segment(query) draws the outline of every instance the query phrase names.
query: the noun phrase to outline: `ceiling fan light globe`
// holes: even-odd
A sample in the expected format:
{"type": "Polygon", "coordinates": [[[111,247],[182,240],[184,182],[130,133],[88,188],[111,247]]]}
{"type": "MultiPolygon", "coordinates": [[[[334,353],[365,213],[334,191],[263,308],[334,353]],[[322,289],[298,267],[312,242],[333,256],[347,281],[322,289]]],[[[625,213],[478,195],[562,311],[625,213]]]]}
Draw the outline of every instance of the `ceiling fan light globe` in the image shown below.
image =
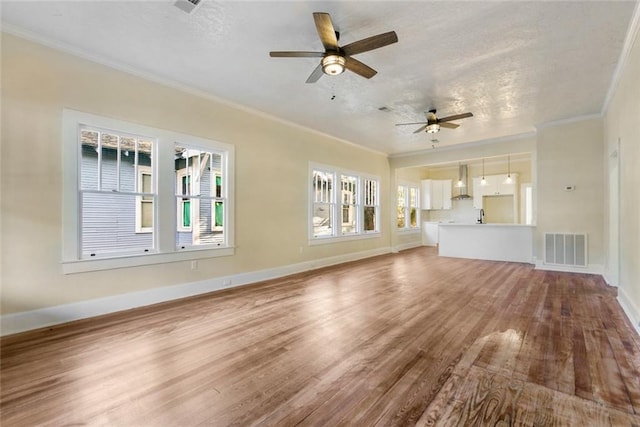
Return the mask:
{"type": "Polygon", "coordinates": [[[331,54],[333,55],[328,55],[323,58],[321,62],[324,73],[328,75],[336,75],[340,74],[344,72],[345,66],[345,58],[339,55],[335,55],[331,54]]]}
{"type": "Polygon", "coordinates": [[[440,128],[440,125],[438,124],[431,124],[426,127],[426,132],[429,133],[435,133],[439,132],[440,128]]]}

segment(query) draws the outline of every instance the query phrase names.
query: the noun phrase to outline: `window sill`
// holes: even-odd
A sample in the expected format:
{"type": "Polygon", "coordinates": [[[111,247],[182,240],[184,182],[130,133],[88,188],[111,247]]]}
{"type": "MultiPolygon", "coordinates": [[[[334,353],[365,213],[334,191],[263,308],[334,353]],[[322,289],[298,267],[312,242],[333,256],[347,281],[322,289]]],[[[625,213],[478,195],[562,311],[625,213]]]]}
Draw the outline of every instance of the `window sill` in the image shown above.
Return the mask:
{"type": "Polygon", "coordinates": [[[379,231],[375,233],[371,233],[354,235],[350,236],[330,237],[323,237],[310,239],[308,243],[310,247],[311,246],[319,245],[336,243],[366,239],[378,238],[382,235],[379,231]]]}
{"type": "Polygon", "coordinates": [[[234,247],[226,247],[224,248],[208,248],[186,249],[178,252],[164,253],[153,253],[141,255],[116,257],[97,259],[92,259],[62,262],[62,270],[63,274],[70,274],[114,269],[158,264],[226,256],[230,256],[234,254],[234,247]]]}

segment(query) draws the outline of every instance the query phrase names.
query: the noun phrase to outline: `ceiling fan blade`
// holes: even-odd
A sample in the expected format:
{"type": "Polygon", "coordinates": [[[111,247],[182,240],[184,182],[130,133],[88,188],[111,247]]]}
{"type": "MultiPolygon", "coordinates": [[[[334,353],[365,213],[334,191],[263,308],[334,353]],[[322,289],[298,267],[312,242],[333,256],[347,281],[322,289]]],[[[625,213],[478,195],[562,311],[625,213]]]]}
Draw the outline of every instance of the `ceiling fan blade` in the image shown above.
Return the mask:
{"type": "Polygon", "coordinates": [[[389,32],[373,36],[354,42],[341,48],[345,55],[353,55],[380,48],[398,41],[395,31],[389,32]]]}
{"type": "Polygon", "coordinates": [[[416,122],[412,123],[403,123],[395,124],[395,126],[412,125],[425,124],[429,124],[426,122],[416,122]]]}
{"type": "Polygon", "coordinates": [[[452,123],[444,122],[438,122],[439,126],[445,128],[454,129],[459,127],[460,125],[452,123]]]}
{"type": "Polygon", "coordinates": [[[323,45],[326,51],[339,51],[338,41],[336,35],[335,29],[332,23],[331,17],[328,13],[314,12],[313,14],[314,20],[318,34],[323,45]]]}
{"type": "Polygon", "coordinates": [[[307,77],[306,83],[316,83],[323,74],[323,68],[321,62],[314,70],[308,78],[307,77]]]}
{"type": "Polygon", "coordinates": [[[345,57],[345,68],[359,75],[368,79],[372,78],[378,72],[365,64],[351,57],[345,57]]]}
{"type": "Polygon", "coordinates": [[[428,125],[426,123],[425,125],[421,127],[413,132],[415,134],[422,132],[426,129],[428,125]]]}
{"type": "Polygon", "coordinates": [[[314,52],[294,51],[270,51],[270,57],[322,57],[326,54],[323,52],[314,52]]]}
{"type": "Polygon", "coordinates": [[[438,123],[455,120],[471,117],[473,116],[473,114],[469,112],[467,113],[449,116],[442,118],[438,118],[438,123]]]}

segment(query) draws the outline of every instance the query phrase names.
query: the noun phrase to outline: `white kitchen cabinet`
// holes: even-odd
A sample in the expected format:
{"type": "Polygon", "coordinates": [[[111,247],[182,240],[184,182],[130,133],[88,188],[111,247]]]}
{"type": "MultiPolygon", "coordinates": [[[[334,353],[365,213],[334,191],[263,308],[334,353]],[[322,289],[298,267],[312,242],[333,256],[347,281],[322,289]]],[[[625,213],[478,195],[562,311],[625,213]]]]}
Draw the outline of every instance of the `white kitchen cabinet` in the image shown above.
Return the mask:
{"type": "Polygon", "coordinates": [[[423,246],[438,246],[438,239],[439,223],[435,222],[423,222],[423,228],[422,226],[423,234],[423,246]]]}
{"type": "Polygon", "coordinates": [[[434,210],[451,209],[452,207],[451,199],[452,187],[452,180],[422,180],[421,185],[421,195],[422,193],[421,208],[424,210],[434,210]]]}

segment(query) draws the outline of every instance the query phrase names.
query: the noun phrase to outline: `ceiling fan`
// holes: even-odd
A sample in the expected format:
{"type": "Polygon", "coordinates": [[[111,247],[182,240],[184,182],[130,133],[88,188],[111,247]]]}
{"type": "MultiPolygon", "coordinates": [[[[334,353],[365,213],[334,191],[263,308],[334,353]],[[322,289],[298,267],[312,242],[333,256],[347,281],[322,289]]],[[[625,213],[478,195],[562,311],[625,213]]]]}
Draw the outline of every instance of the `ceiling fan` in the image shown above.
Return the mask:
{"type": "Polygon", "coordinates": [[[314,12],[313,16],[318,35],[324,47],[325,52],[287,51],[270,51],[270,57],[315,57],[322,58],[320,63],[307,79],[305,83],[315,83],[323,74],[334,75],[340,74],[346,69],[368,79],[376,75],[377,71],[352,57],[353,55],[373,50],[394,43],[398,41],[397,34],[393,31],[369,37],[349,44],[342,47],[338,45],[339,34],[334,27],[329,13],[314,12]]]}
{"type": "Polygon", "coordinates": [[[449,123],[451,121],[471,117],[474,115],[470,112],[439,118],[436,115],[436,109],[432,109],[426,114],[427,122],[404,123],[396,124],[396,126],[411,125],[416,125],[421,124],[422,126],[412,133],[416,134],[425,131],[428,133],[435,133],[439,131],[441,127],[452,129],[459,127],[459,124],[449,123]]]}

